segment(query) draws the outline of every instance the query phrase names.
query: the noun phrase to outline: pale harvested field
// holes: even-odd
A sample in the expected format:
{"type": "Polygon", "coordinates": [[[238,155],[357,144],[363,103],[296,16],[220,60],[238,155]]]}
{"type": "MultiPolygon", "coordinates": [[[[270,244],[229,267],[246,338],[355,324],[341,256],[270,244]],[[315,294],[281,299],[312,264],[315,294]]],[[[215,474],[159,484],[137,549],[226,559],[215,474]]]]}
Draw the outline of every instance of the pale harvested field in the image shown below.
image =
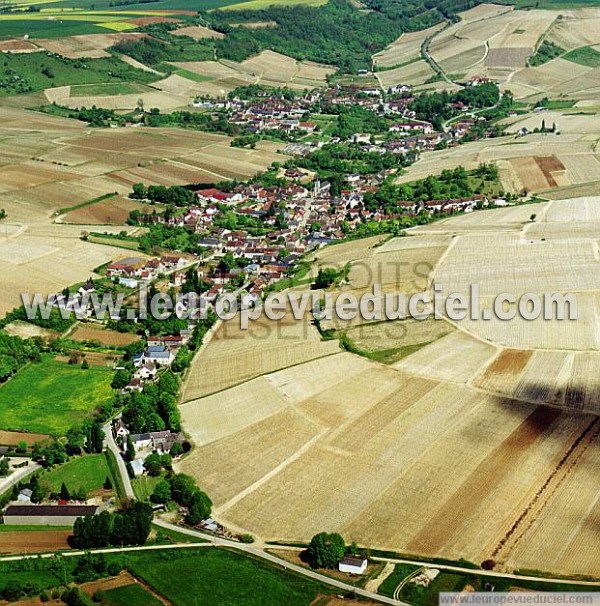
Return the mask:
{"type": "Polygon", "coordinates": [[[540,38],[550,26],[558,14],[551,11],[516,11],[499,9],[492,11],[483,11],[477,17],[474,13],[470,18],[466,18],[435,36],[430,46],[431,56],[449,72],[471,75],[486,73],[484,68],[505,67],[512,71],[526,66],[527,58],[533,53],[540,38]]]}
{"type": "Polygon", "coordinates": [[[597,577],[600,569],[600,551],[593,547],[598,541],[598,519],[600,515],[600,496],[597,485],[597,472],[600,467],[600,442],[598,436],[598,426],[597,421],[576,453],[577,462],[568,473],[561,474],[561,483],[553,486],[554,490],[539,506],[543,514],[534,519],[519,535],[517,543],[508,554],[501,552],[502,559],[506,559],[508,565],[513,566],[518,562],[519,566],[530,568],[542,562],[544,571],[559,573],[564,569],[564,563],[569,562],[570,568],[580,574],[586,574],[597,577]],[[548,550],[548,545],[553,545],[552,549],[548,550]]]}
{"type": "MultiPolygon", "coordinates": [[[[132,94],[128,94],[107,96],[71,96],[63,98],[59,100],[60,105],[75,109],[94,106],[114,110],[132,110],[137,108],[139,100],[142,99],[145,107],[151,108],[155,107],[165,111],[188,107],[190,99],[182,94],[175,94],[167,92],[157,91],[150,91],[132,94]]],[[[55,99],[48,99],[52,101],[55,99]]]]}
{"type": "Polygon", "coordinates": [[[573,362],[573,354],[564,352],[504,350],[499,356],[474,383],[484,390],[526,401],[564,405],[565,393],[573,362]]]}
{"type": "Polygon", "coordinates": [[[384,88],[403,83],[415,86],[422,85],[435,75],[435,73],[428,63],[422,60],[418,60],[405,66],[379,72],[377,74],[378,79],[384,88]]]}
{"type": "Polygon", "coordinates": [[[527,67],[527,59],[532,55],[544,36],[567,50],[581,46],[599,44],[597,24],[600,20],[598,9],[584,9],[569,11],[535,10],[513,10],[496,7],[495,11],[482,11],[479,16],[469,11],[461,14],[462,20],[434,36],[430,45],[430,51],[434,59],[449,73],[459,74],[467,78],[479,75],[486,75],[513,92],[516,98],[539,99],[546,95],[556,98],[573,96],[580,99],[597,99],[600,87],[596,70],[559,58],[537,67],[527,67]]]}
{"type": "Polygon", "coordinates": [[[182,463],[181,468],[185,473],[200,474],[206,481],[219,489],[211,493],[211,500],[225,503],[272,471],[318,434],[320,429],[319,425],[289,406],[233,434],[216,441],[205,447],[195,449],[182,463]],[[231,468],[236,470],[236,474],[227,482],[219,482],[219,476],[222,472],[221,465],[224,460],[228,460],[231,468]],[[282,440],[282,427],[286,428],[288,439],[282,440]]]}
{"type": "MultiPolygon", "coordinates": [[[[227,60],[218,61],[178,62],[172,64],[176,66],[207,78],[206,82],[192,83],[193,87],[189,89],[196,95],[207,94],[223,96],[236,88],[245,84],[262,84],[266,86],[279,87],[285,86],[299,90],[324,86],[328,75],[334,73],[335,69],[331,67],[307,61],[302,62],[272,51],[264,51],[258,55],[239,63],[227,60]]],[[[165,90],[174,90],[171,77],[157,85],[166,86],[165,90]]]]}
{"type": "Polygon", "coordinates": [[[480,341],[461,331],[456,331],[438,340],[393,366],[398,369],[416,375],[458,383],[467,383],[484,366],[495,356],[497,349],[490,344],[480,341]]]}
{"type": "Polygon", "coordinates": [[[556,21],[549,33],[548,37],[550,41],[567,50],[600,43],[600,12],[597,7],[587,9],[568,11],[561,11],[562,18],[556,21]]]}
{"type": "Polygon", "coordinates": [[[71,36],[58,38],[44,39],[36,39],[34,44],[46,50],[64,57],[73,59],[82,58],[97,58],[108,57],[109,54],[106,49],[122,41],[134,41],[146,36],[146,34],[140,33],[129,33],[122,32],[118,33],[95,34],[71,36]]]}
{"type": "MultiPolygon", "coordinates": [[[[365,289],[377,280],[396,286],[406,280],[384,270],[377,277],[372,270],[382,261],[407,259],[427,261],[435,268],[433,280],[459,293],[470,283],[481,284],[483,305],[495,292],[549,292],[573,290],[581,296],[578,326],[516,322],[460,322],[452,333],[437,339],[448,326],[444,321],[412,322],[408,332],[404,322],[370,324],[346,329],[356,344],[370,350],[434,341],[389,367],[348,353],[339,353],[273,372],[181,406],[185,426],[199,447],[181,469],[196,476],[215,500],[215,517],[235,529],[251,531],[263,539],[305,541],[324,527],[370,547],[433,557],[465,558],[478,563],[493,556],[501,567],[547,569],[545,552],[564,542],[566,518],[560,507],[578,491],[560,492],[563,480],[582,472],[594,418],[578,412],[598,411],[600,354],[597,350],[599,312],[598,239],[577,240],[595,216],[595,199],[582,199],[477,212],[429,226],[411,230],[412,236],[392,239],[377,246],[377,239],[329,247],[314,254],[320,263],[339,267],[352,262],[349,288],[365,289]],[[564,229],[563,239],[543,241],[534,232],[541,225],[564,229]]],[[[593,548],[600,532],[592,523],[598,496],[590,489],[575,508],[583,521],[560,558],[550,559],[552,571],[564,574],[593,574],[598,561],[593,548]]],[[[239,342],[228,344],[231,360],[255,358],[265,348],[261,345],[246,351],[247,334],[239,342]]],[[[212,364],[211,346],[220,347],[218,338],[198,358],[199,367],[212,364]]],[[[311,337],[297,333],[301,343],[309,343],[311,337]]],[[[543,160],[541,167],[554,167],[554,160],[543,160]]]]}
{"type": "Polygon", "coordinates": [[[542,217],[546,203],[532,205],[525,205],[483,210],[442,220],[431,225],[426,225],[412,229],[410,233],[432,237],[442,237],[455,236],[459,234],[477,234],[477,232],[488,231],[498,234],[500,232],[521,232],[525,226],[529,228],[531,214],[536,214],[542,217]]]}
{"type": "Polygon", "coordinates": [[[337,340],[325,342],[321,340],[316,328],[311,325],[308,317],[303,321],[296,322],[290,316],[279,322],[274,322],[264,317],[259,320],[251,323],[248,330],[242,330],[237,319],[222,323],[206,348],[204,355],[197,356],[189,372],[183,396],[183,401],[194,400],[208,394],[219,391],[261,375],[340,352],[337,340]]]}
{"type": "Polygon", "coordinates": [[[505,85],[512,90],[517,98],[527,98],[538,99],[545,95],[554,98],[597,99],[598,83],[597,76],[599,72],[595,69],[558,58],[540,66],[532,68],[528,67],[521,69],[506,79],[505,85]]]}
{"type": "Polygon", "coordinates": [[[183,76],[177,74],[173,74],[160,81],[153,83],[153,87],[167,93],[192,98],[202,95],[207,94],[206,87],[208,83],[211,87],[213,83],[201,82],[196,82],[183,76]]]}
{"type": "Polygon", "coordinates": [[[224,34],[203,26],[198,25],[196,26],[189,26],[171,31],[173,35],[190,37],[195,40],[201,40],[211,38],[221,39],[225,37],[224,34]]]}
{"type": "Polygon", "coordinates": [[[370,352],[376,352],[430,343],[453,332],[454,328],[446,322],[432,319],[420,320],[407,319],[402,321],[393,321],[382,323],[366,323],[348,330],[347,335],[355,346],[362,350],[370,352]]]}
{"type": "Polygon", "coordinates": [[[507,128],[507,132],[515,132],[524,127],[531,131],[535,128],[540,128],[543,120],[549,129],[554,123],[558,131],[567,134],[594,134],[600,132],[600,114],[593,111],[585,111],[585,113],[580,113],[575,110],[569,111],[546,111],[539,114],[532,114],[517,118],[507,119],[506,123],[511,125],[507,128]]]}
{"type": "Polygon", "coordinates": [[[388,68],[400,65],[412,60],[420,57],[421,45],[426,38],[442,28],[442,23],[428,29],[416,32],[412,32],[403,34],[395,41],[382,51],[373,56],[373,60],[376,66],[388,68]]]}
{"type": "Polygon", "coordinates": [[[451,237],[444,235],[430,235],[416,236],[410,235],[407,237],[402,237],[390,239],[382,245],[377,248],[377,253],[386,253],[398,250],[415,249],[428,248],[447,247],[451,241],[451,237]]]}

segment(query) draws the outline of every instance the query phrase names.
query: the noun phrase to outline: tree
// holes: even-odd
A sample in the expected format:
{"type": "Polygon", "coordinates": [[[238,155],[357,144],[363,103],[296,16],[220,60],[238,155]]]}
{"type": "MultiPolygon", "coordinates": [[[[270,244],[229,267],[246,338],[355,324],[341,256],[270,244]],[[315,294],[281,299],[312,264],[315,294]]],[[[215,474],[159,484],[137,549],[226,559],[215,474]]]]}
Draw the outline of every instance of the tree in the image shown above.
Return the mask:
{"type": "Polygon", "coordinates": [[[138,502],[133,502],[121,513],[115,514],[111,538],[111,542],[116,545],[141,545],[145,544],[150,533],[153,515],[152,508],[148,503],[138,502]]]}
{"type": "Polygon", "coordinates": [[[186,474],[174,474],[169,480],[171,489],[172,499],[177,503],[183,506],[189,506],[193,498],[197,488],[194,478],[186,474]]]}
{"type": "Polygon", "coordinates": [[[81,365],[81,369],[86,370],[90,368],[89,364],[86,359],[84,359],[81,365]]]}
{"type": "Polygon", "coordinates": [[[151,453],[153,454],[148,455],[144,461],[144,466],[149,476],[155,477],[160,475],[163,466],[162,461],[160,455],[156,453],[151,453]]]}
{"type": "Polygon", "coordinates": [[[115,374],[112,380],[111,384],[111,388],[116,390],[120,390],[124,388],[130,381],[131,374],[125,369],[119,369],[115,374]]]}
{"type": "Polygon", "coordinates": [[[107,476],[103,484],[103,489],[108,490],[112,490],[113,487],[111,479],[107,476]]]}
{"type": "Polygon", "coordinates": [[[212,502],[208,496],[202,490],[197,490],[193,495],[190,503],[188,507],[188,513],[186,519],[189,524],[195,525],[201,522],[201,521],[210,517],[212,506],[212,502]]]}
{"type": "Polygon", "coordinates": [[[150,499],[154,503],[166,503],[171,500],[171,489],[170,485],[168,481],[163,480],[156,485],[150,499]]]}
{"type": "Polygon", "coordinates": [[[101,453],[103,450],[105,434],[99,421],[95,420],[91,425],[88,437],[88,448],[91,453],[101,453]]]}
{"type": "Polygon", "coordinates": [[[71,499],[71,495],[64,481],[61,485],[60,494],[60,499],[63,500],[68,501],[71,499]]]}
{"type": "Polygon", "coordinates": [[[171,448],[170,453],[172,457],[177,457],[183,454],[183,447],[180,442],[175,442],[171,448]]]}
{"type": "Polygon", "coordinates": [[[16,451],[19,455],[20,454],[26,453],[27,449],[27,443],[24,441],[19,441],[16,451]]]}
{"type": "Polygon", "coordinates": [[[316,535],[311,539],[308,549],[309,562],[313,568],[335,568],[344,556],[346,548],[343,538],[337,533],[327,533],[323,532],[316,535]]]}
{"type": "Polygon", "coordinates": [[[127,445],[125,457],[125,460],[129,462],[133,461],[135,459],[135,455],[136,453],[134,444],[130,435],[128,435],[127,438],[127,445]]]}
{"type": "Polygon", "coordinates": [[[147,190],[143,183],[135,183],[133,186],[133,191],[130,197],[134,199],[142,200],[147,198],[147,190]]]}
{"type": "Polygon", "coordinates": [[[3,457],[0,461],[0,476],[4,477],[8,475],[9,473],[10,468],[9,459],[5,457],[3,457]]]}

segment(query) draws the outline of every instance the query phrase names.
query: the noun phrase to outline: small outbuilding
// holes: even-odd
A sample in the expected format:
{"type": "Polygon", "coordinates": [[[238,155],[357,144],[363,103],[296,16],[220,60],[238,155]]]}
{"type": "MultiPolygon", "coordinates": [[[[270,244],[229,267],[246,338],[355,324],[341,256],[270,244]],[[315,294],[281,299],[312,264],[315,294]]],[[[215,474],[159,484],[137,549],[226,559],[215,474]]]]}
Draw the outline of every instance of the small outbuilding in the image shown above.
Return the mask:
{"type": "Polygon", "coordinates": [[[340,572],[352,574],[360,575],[364,574],[367,568],[368,561],[366,558],[354,557],[344,557],[339,563],[338,567],[340,572]]]}

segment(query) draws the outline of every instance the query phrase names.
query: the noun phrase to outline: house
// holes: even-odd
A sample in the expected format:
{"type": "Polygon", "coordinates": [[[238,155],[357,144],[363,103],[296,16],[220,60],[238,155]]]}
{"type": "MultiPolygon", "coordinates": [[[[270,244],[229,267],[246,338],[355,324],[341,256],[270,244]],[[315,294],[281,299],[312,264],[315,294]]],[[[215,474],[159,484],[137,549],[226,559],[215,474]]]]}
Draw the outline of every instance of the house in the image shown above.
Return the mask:
{"type": "Polygon", "coordinates": [[[145,349],[143,353],[142,363],[144,364],[150,362],[154,363],[158,366],[170,366],[174,359],[174,353],[164,346],[152,346],[145,349]]]}
{"type": "Polygon", "coordinates": [[[21,526],[25,525],[48,526],[73,526],[75,522],[78,518],[96,515],[98,511],[98,507],[94,505],[38,505],[29,504],[25,505],[9,505],[6,509],[3,515],[3,520],[5,525],[12,525],[21,526]]]}
{"type": "Polygon", "coordinates": [[[116,437],[125,438],[130,433],[129,431],[123,422],[121,418],[114,420],[113,427],[114,433],[116,437]]]}
{"type": "Polygon", "coordinates": [[[138,257],[127,257],[111,264],[106,268],[107,276],[112,277],[116,276],[131,277],[139,276],[146,263],[145,259],[138,257]]]}
{"type": "Polygon", "coordinates": [[[144,380],[151,380],[155,378],[157,372],[157,368],[155,362],[146,362],[145,364],[141,365],[135,373],[136,378],[144,380]]]}
{"type": "Polygon", "coordinates": [[[17,501],[19,502],[26,503],[30,503],[31,501],[32,491],[29,489],[22,489],[19,493],[17,497],[17,501]]]}
{"type": "Polygon", "coordinates": [[[152,439],[150,433],[145,433],[141,434],[131,434],[131,441],[136,451],[151,448],[152,444],[152,439]]]}
{"type": "Polygon", "coordinates": [[[136,279],[132,278],[123,277],[119,277],[119,281],[118,282],[120,286],[124,286],[126,288],[135,288],[138,286],[138,282],[136,279]]]}
{"type": "Polygon", "coordinates": [[[134,378],[124,387],[123,391],[126,392],[142,392],[143,390],[143,385],[142,381],[138,378],[134,378]]]}
{"type": "Polygon", "coordinates": [[[366,571],[368,562],[366,558],[348,557],[344,557],[339,563],[338,568],[340,572],[345,572],[345,573],[361,575],[366,571]]]}
{"type": "Polygon", "coordinates": [[[172,447],[175,443],[183,443],[185,437],[180,433],[175,433],[168,430],[163,431],[146,433],[142,434],[131,434],[131,440],[136,451],[151,449],[165,453],[170,451],[172,447]]]}

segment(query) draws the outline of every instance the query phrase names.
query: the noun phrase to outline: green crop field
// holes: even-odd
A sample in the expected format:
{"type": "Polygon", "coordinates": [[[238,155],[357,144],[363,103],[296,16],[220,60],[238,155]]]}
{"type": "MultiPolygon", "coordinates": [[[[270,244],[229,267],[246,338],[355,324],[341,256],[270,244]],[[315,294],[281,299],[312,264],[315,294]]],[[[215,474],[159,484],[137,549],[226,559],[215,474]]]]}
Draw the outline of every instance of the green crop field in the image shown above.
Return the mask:
{"type": "Polygon", "coordinates": [[[142,586],[137,584],[132,584],[105,591],[98,592],[96,597],[100,599],[100,603],[109,606],[162,606],[162,602],[156,598],[142,586]]]}
{"type": "MultiPolygon", "coordinates": [[[[4,54],[0,66],[0,96],[10,95],[33,92],[55,87],[77,83],[81,85],[100,84],[105,87],[112,83],[121,84],[125,82],[149,82],[157,79],[156,75],[132,67],[116,58],[107,58],[88,60],[72,60],[37,52],[21,54],[4,54]]],[[[0,29],[4,27],[4,23],[0,22],[0,29]]]]}
{"type": "Polygon", "coordinates": [[[285,573],[270,566],[241,555],[218,549],[199,549],[182,551],[154,552],[131,556],[128,560],[128,566],[136,576],[140,577],[177,606],[192,606],[209,603],[213,606],[236,604],[247,606],[308,606],[320,592],[328,592],[316,582],[302,578],[290,573],[285,573]]]}
{"type": "Polygon", "coordinates": [[[75,424],[89,417],[95,409],[110,400],[112,393],[110,385],[113,375],[111,368],[94,367],[84,370],[78,366],[56,361],[49,355],[44,355],[41,362],[31,364],[18,372],[13,378],[0,388],[0,429],[23,430],[48,434],[62,434],[75,424]]]}
{"type": "Polygon", "coordinates": [[[593,68],[600,67],[600,51],[590,45],[586,47],[582,47],[571,51],[565,54],[563,58],[574,63],[593,68]]]}
{"type": "Polygon", "coordinates": [[[116,82],[114,83],[107,83],[83,85],[76,85],[71,87],[70,93],[72,97],[99,96],[109,96],[131,94],[137,94],[150,91],[151,89],[142,84],[127,82],[116,82]]]}
{"type": "MultiPolygon", "coordinates": [[[[319,594],[330,594],[332,589],[313,580],[304,578],[252,558],[219,548],[200,548],[174,549],[123,554],[106,554],[104,558],[107,564],[117,562],[147,583],[175,606],[195,606],[199,604],[210,604],[214,606],[229,606],[237,603],[246,606],[309,606],[319,594]]],[[[39,589],[58,587],[73,580],[72,573],[78,562],[79,557],[69,557],[57,562],[50,559],[21,562],[0,562],[0,592],[10,580],[23,585],[30,584],[39,589]]],[[[101,602],[110,606],[153,604],[148,594],[143,595],[137,590],[110,591],[102,592],[100,597],[109,596],[101,602]]]]}
{"type": "Polygon", "coordinates": [[[115,483],[108,466],[105,454],[97,454],[95,455],[88,455],[75,458],[41,476],[40,480],[50,491],[55,492],[59,491],[63,482],[68,487],[69,491],[74,492],[80,489],[88,493],[101,489],[106,478],[109,477],[114,487],[115,483]]]}
{"type": "Polygon", "coordinates": [[[204,82],[213,80],[212,77],[199,74],[183,69],[177,69],[174,73],[182,77],[195,82],[204,82]]]}

